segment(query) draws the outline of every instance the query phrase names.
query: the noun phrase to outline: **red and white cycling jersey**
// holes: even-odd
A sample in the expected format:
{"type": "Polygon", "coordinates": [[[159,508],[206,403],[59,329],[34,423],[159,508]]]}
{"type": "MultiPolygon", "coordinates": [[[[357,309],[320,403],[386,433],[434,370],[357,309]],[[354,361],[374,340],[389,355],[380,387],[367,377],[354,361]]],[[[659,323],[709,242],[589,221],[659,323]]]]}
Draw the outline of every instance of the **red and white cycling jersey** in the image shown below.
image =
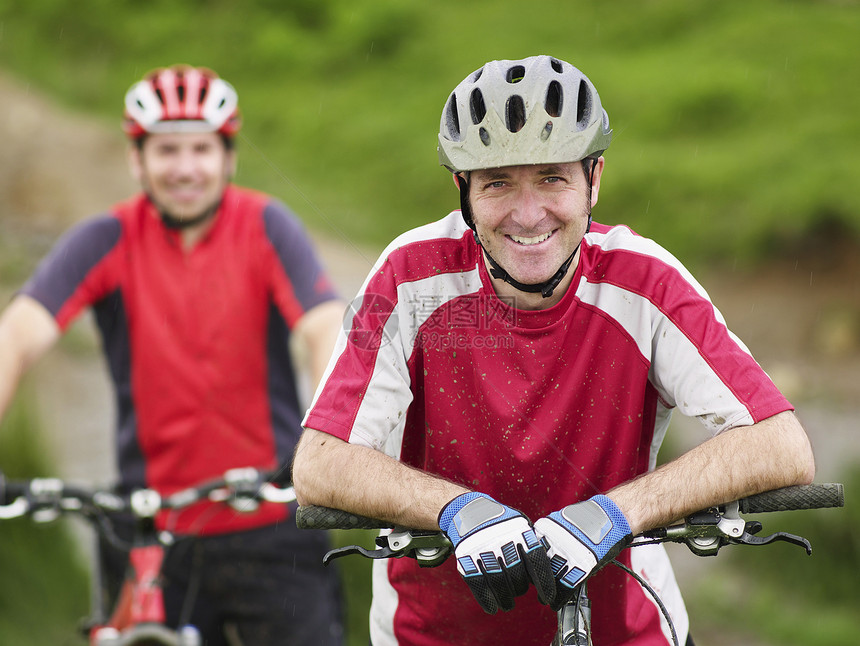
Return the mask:
{"type": "MultiPolygon", "coordinates": [[[[251,466],[269,470],[289,461],[301,431],[300,407],[289,346],[291,330],[306,311],[336,296],[298,219],[280,203],[264,194],[231,185],[227,188],[211,229],[193,249],[183,250],[179,233],[164,226],[151,202],[142,193],[112,208],[108,214],[84,221],[64,235],[21,291],[43,304],[64,331],[87,306],[92,306],[116,393],[117,420],[117,463],[123,488],[153,487],[166,494],[220,475],[229,468],[251,466]]],[[[184,510],[170,520],[176,531],[211,534],[257,527],[286,518],[285,506],[267,502],[257,513],[239,514],[223,506],[214,508],[203,503],[184,510]]]]}
{"type": "MultiPolygon", "coordinates": [[[[653,468],[673,409],[699,418],[713,433],[760,420],[792,408],[742,344],[730,331],[702,288],[671,253],[626,228],[595,225],[586,236],[570,290],[554,308],[536,311],[519,310],[495,296],[476,242],[457,211],[441,220],[402,235],[384,252],[362,289],[351,325],[343,333],[303,425],[384,452],[408,464],[445,477],[522,511],[532,520],[609,489],[653,468]]],[[[538,603],[533,588],[510,612],[485,615],[456,571],[453,558],[438,568],[421,569],[410,559],[375,562],[371,633],[374,646],[405,644],[436,646],[463,643],[521,646],[549,644],[555,631],[555,613],[538,603]]],[[[659,645],[670,643],[657,606],[631,577],[609,566],[589,581],[596,644],[659,645]]],[[[687,630],[687,615],[664,550],[651,546],[626,550],[621,557],[655,587],[668,606],[682,639],[687,630]]]]}

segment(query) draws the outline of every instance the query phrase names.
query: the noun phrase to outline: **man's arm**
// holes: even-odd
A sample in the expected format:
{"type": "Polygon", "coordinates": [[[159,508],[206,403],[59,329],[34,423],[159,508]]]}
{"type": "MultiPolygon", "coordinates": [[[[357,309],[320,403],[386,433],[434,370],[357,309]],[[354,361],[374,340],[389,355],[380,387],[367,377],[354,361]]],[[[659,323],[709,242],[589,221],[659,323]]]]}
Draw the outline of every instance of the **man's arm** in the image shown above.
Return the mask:
{"type": "Polygon", "coordinates": [[[490,614],[515,607],[515,598],[525,593],[533,583],[542,603],[549,603],[554,599],[556,583],[546,549],[524,515],[484,494],[469,491],[463,487],[407,466],[371,448],[351,444],[322,432],[306,429],[297,450],[293,467],[294,484],[300,505],[315,504],[342,509],[370,517],[383,519],[405,527],[442,531],[452,543],[459,572],[484,610],[490,614]]]}
{"type": "Polygon", "coordinates": [[[439,529],[438,520],[440,511],[449,501],[468,490],[458,485],[410,467],[374,449],[348,443],[329,434],[311,429],[306,429],[297,448],[293,465],[293,481],[300,504],[332,507],[418,529],[439,529]]]}
{"type": "Polygon", "coordinates": [[[311,389],[315,390],[323,376],[334,347],[337,337],[342,325],[345,305],[341,300],[331,300],[316,306],[306,312],[299,320],[295,328],[295,335],[306,356],[307,366],[310,378],[311,389]]]}
{"type": "Polygon", "coordinates": [[[59,327],[49,312],[37,301],[28,296],[20,295],[15,297],[0,317],[0,420],[9,406],[24,372],[56,342],[60,335],[59,327]]]}
{"type": "Polygon", "coordinates": [[[654,471],[617,487],[607,493],[627,518],[633,534],[676,521],[693,512],[760,492],[792,485],[812,483],[815,470],[812,450],[806,434],[793,412],[784,412],[749,426],[736,427],[714,437],[654,471]]]}
{"type": "Polygon", "coordinates": [[[814,476],[814,464],[810,445],[804,431],[792,412],[784,412],[750,426],[737,427],[718,435],[656,470],[590,499],[572,504],[535,521],[533,529],[548,542],[547,555],[556,565],[556,589],[551,605],[555,610],[571,598],[577,586],[626,547],[635,535],[645,530],[669,524],[699,510],[759,492],[795,484],[808,484],[814,476]]]}

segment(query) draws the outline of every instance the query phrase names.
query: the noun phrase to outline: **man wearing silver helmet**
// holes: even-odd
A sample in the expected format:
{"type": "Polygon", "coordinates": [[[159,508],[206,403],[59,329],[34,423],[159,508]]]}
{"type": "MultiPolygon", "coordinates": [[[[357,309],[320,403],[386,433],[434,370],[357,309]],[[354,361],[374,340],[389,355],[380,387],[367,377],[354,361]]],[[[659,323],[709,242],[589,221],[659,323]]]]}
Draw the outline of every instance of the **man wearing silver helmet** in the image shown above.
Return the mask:
{"type": "Polygon", "coordinates": [[[442,530],[453,542],[456,557],[437,568],[421,570],[409,559],[375,563],[371,632],[372,644],[549,644],[556,629],[555,610],[588,578],[595,644],[666,645],[672,640],[658,608],[637,583],[617,568],[600,568],[613,557],[645,576],[666,604],[682,643],[689,638],[687,614],[665,553],[658,545],[624,550],[636,533],[669,523],[699,509],[761,491],[813,480],[814,463],[807,437],[786,400],[739,341],[689,272],[663,248],[623,226],[592,225],[591,210],[597,203],[611,129],[593,84],[572,65],[546,55],[519,60],[489,62],[457,85],[444,107],[439,137],[439,160],[452,172],[460,192],[461,210],[400,236],[385,251],[368,278],[303,424],[306,429],[294,459],[294,480],[301,503],[335,507],[411,527],[442,530]],[[714,437],[673,461],[656,469],[656,456],[674,409],[700,419],[714,437]]]}

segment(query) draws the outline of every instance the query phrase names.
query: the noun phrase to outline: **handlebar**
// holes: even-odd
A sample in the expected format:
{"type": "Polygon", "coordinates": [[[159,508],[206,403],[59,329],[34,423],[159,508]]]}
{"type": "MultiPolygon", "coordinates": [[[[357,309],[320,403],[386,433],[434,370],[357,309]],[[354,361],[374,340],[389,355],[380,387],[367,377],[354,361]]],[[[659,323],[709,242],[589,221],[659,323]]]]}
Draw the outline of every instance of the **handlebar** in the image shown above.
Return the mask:
{"type": "MultiPolygon", "coordinates": [[[[757,494],[737,501],[740,513],[755,513],[837,507],[844,507],[844,491],[842,483],[824,483],[793,486],[757,494]]],[[[296,514],[296,524],[301,529],[381,529],[394,527],[392,523],[355,514],[338,509],[316,506],[300,506],[296,514]]]]}
{"type": "Polygon", "coordinates": [[[800,485],[787,487],[750,496],[738,501],[740,513],[758,513],[840,507],[844,507],[844,489],[842,483],[814,483],[809,485],[800,485]]]}
{"type": "Polygon", "coordinates": [[[164,496],[154,489],[137,489],[124,494],[107,489],[91,488],[70,484],[56,478],[36,478],[18,481],[5,481],[0,475],[0,520],[29,515],[39,522],[52,520],[62,513],[72,512],[87,516],[102,513],[129,513],[137,519],[152,518],[161,510],[180,509],[203,500],[225,503],[241,512],[250,512],[256,509],[260,501],[287,503],[295,501],[295,492],[291,486],[279,487],[269,480],[276,474],[251,468],[228,470],[219,478],[164,496]]]}
{"type": "MultiPolygon", "coordinates": [[[[844,507],[844,489],[841,483],[817,483],[783,488],[758,494],[692,514],[679,524],[647,531],[638,536],[633,545],[666,542],[684,542],[693,553],[702,556],[715,555],[721,547],[730,544],[763,545],[776,541],[784,541],[801,546],[811,553],[811,545],[804,538],[781,532],[765,537],[755,536],[763,527],[756,521],[744,521],[738,514],[844,507]]],[[[369,558],[397,558],[406,556],[417,559],[420,565],[427,567],[438,565],[446,559],[451,550],[450,541],[439,531],[420,531],[394,527],[392,523],[336,509],[314,506],[300,506],[296,513],[296,524],[301,529],[393,529],[390,534],[380,536],[375,540],[379,549],[371,550],[355,545],[333,550],[326,555],[324,563],[341,556],[357,553],[369,558]]]]}

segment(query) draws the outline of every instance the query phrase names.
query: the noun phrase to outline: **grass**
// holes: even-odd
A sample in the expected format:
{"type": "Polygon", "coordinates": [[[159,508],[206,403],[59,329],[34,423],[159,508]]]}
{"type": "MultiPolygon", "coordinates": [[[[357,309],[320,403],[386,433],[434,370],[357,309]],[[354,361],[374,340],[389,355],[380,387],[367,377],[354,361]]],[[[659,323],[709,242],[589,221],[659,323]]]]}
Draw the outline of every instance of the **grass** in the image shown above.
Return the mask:
{"type": "MultiPolygon", "coordinates": [[[[369,627],[368,620],[371,596],[371,575],[372,561],[359,556],[345,556],[335,561],[340,571],[344,587],[345,633],[346,637],[345,646],[366,646],[369,642],[369,627]]],[[[333,541],[336,546],[341,546],[357,544],[369,549],[374,547],[374,533],[368,530],[344,530],[334,532],[333,541]]]]}
{"type": "Polygon", "coordinates": [[[860,27],[856,3],[781,1],[706,3],[623,0],[608,6],[570,1],[541,12],[513,0],[420,3],[415,0],[379,0],[361,5],[344,0],[240,3],[236,0],[179,3],[90,0],[70,4],[54,0],[32,3],[0,0],[0,65],[53,94],[66,105],[118,125],[122,93],[147,69],[177,61],[209,65],[237,85],[245,117],[239,180],[283,197],[316,230],[380,246],[405,229],[438,218],[457,204],[451,182],[436,164],[435,143],[441,105],[456,83],[487,60],[549,52],[580,65],[598,86],[616,132],[596,217],[607,222],[624,222],[658,239],[689,264],[755,262],[758,258],[799,252],[810,237],[860,237],[860,195],[850,187],[859,170],[860,86],[854,82],[854,38],[860,27]]]}
{"type": "MultiPolygon", "coordinates": [[[[358,3],[345,0],[135,2],[131,0],[38,1],[0,0],[0,68],[47,92],[68,108],[95,116],[118,130],[122,93],[149,68],[181,61],[212,66],[237,87],[246,123],[240,141],[240,182],[278,194],[317,232],[381,246],[405,229],[437,218],[457,205],[452,182],[436,164],[435,143],[439,114],[447,94],[468,73],[487,60],[550,53],[579,65],[594,81],[609,112],[615,135],[595,217],[607,223],[624,222],[660,241],[694,269],[716,263],[755,265],[772,257],[825,252],[835,239],[856,245],[860,232],[860,192],[853,190],[853,178],[860,174],[860,86],[856,81],[856,35],[860,29],[860,13],[854,0],[805,2],[798,0],[708,3],[659,0],[600,3],[567,2],[540,8],[513,0],[438,1],[392,0],[358,3]]],[[[756,588],[741,612],[725,588],[715,582],[694,614],[713,608],[716,625],[727,617],[774,634],[776,643],[839,644],[840,632],[859,632],[835,599],[848,599],[858,563],[856,550],[848,555],[826,549],[809,561],[740,556],[736,567],[776,586],[756,588]],[[822,593],[796,601],[787,593],[799,581],[820,581],[822,593]],[[810,636],[795,620],[817,629],[821,637],[810,636]],[[816,573],[828,562],[826,577],[816,573]]],[[[0,643],[61,643],[84,608],[85,576],[63,527],[4,522],[0,567],[8,584],[0,586],[0,643]]],[[[40,460],[32,404],[23,398],[3,423],[0,448],[6,473],[30,474],[50,471],[40,460]]],[[[369,562],[354,557],[340,562],[349,587],[350,632],[356,645],[365,646],[369,562]]],[[[29,257],[0,241],[0,276],[18,285],[29,257]]],[[[847,532],[846,513],[826,512],[847,532]]],[[[338,536],[338,541],[368,540],[363,534],[338,536]]]]}
{"type": "MultiPolygon", "coordinates": [[[[72,644],[80,621],[88,611],[88,575],[80,550],[63,521],[38,526],[29,518],[2,521],[0,529],[0,569],[4,573],[0,589],[0,643],[22,646],[43,646],[47,644],[72,644]]],[[[0,468],[8,479],[52,475],[52,468],[45,460],[32,400],[25,390],[19,396],[0,427],[0,468]]]]}
{"type": "Polygon", "coordinates": [[[860,567],[860,546],[855,529],[860,521],[860,506],[854,498],[860,484],[860,464],[842,477],[846,499],[845,508],[765,514],[758,517],[764,526],[761,536],[783,531],[808,538],[813,547],[813,554],[808,558],[800,547],[783,543],[759,547],[737,547],[721,552],[718,567],[713,567],[688,598],[693,621],[709,630],[725,627],[756,635],[770,643],[788,646],[853,646],[860,631],[860,616],[856,613],[860,603],[860,591],[856,583],[856,573],[860,567]]]}

